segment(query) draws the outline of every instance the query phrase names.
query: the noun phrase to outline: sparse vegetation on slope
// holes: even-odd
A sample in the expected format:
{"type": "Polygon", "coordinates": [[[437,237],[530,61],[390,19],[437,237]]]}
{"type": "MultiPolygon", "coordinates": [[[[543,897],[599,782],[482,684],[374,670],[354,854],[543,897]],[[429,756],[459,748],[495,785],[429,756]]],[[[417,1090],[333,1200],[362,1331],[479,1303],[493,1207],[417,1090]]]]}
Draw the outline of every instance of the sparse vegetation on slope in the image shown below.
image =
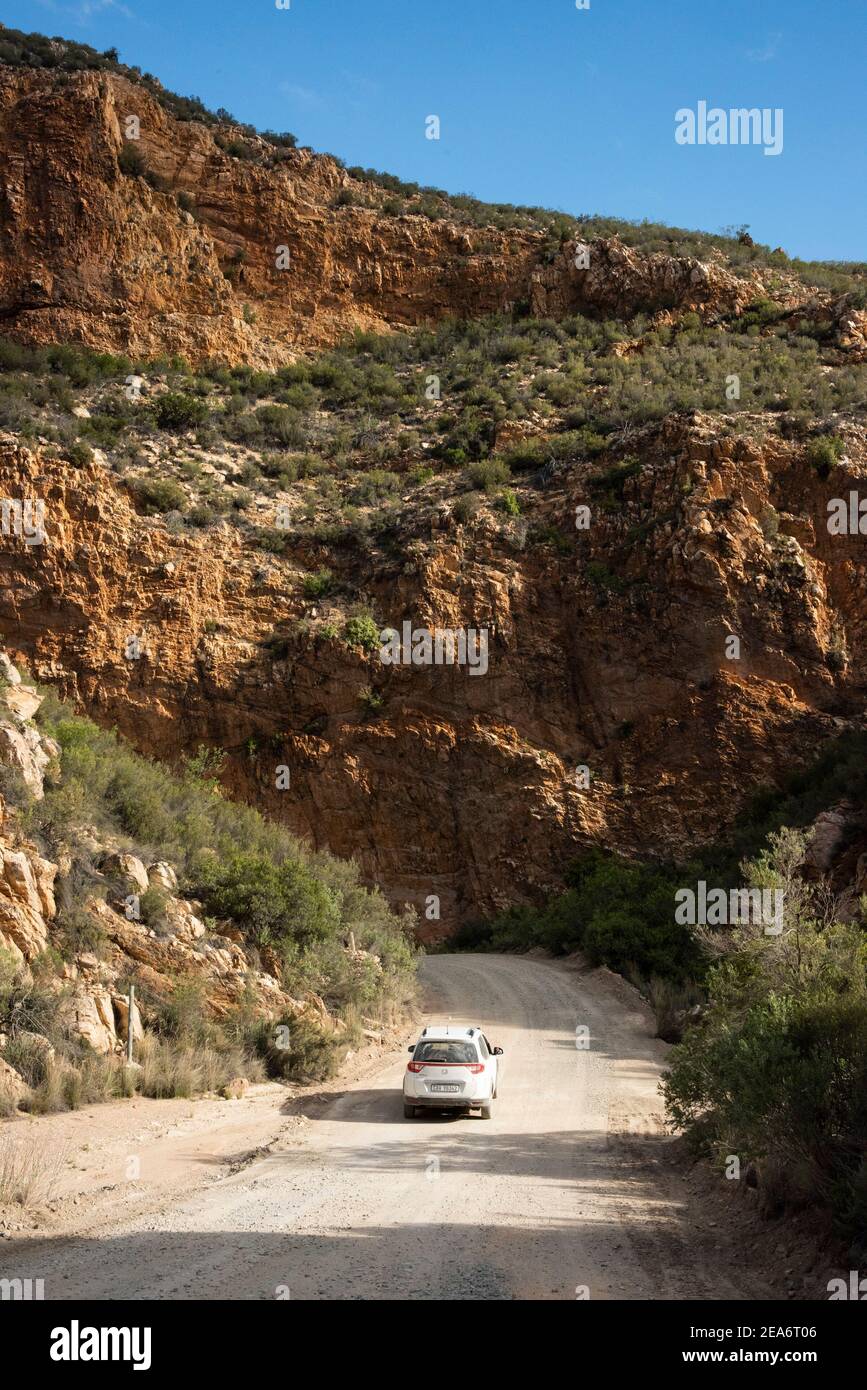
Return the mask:
{"type": "Polygon", "coordinates": [[[170,512],[197,528],[228,521],[251,534],[263,549],[282,552],[291,536],[312,535],[334,519],[344,539],[389,529],[410,497],[479,491],[504,505],[509,482],[529,483],[540,470],[601,458],[598,490],[604,508],[641,461],[622,453],[630,433],[675,411],[713,411],[727,431],[758,430],[805,439],[812,463],[825,476],[844,448],[837,435],[840,419],[862,418],[867,407],[867,363],[851,361],[805,319],[743,333],[737,320],[711,328],[696,322],[656,328],[644,317],[626,324],[573,317],[562,322],[502,317],[467,323],[450,322],[410,335],[358,335],[345,346],[272,373],[216,366],[193,371],[181,362],[137,362],[75,348],[41,349],[0,342],[0,422],[26,439],[47,438],[71,463],[100,448],[149,514],[170,512]],[[266,499],[289,504],[280,526],[262,526],[266,499]],[[130,400],[129,376],[141,382],[140,392],[130,400]],[[728,400],[725,383],[738,381],[737,396],[728,400]]]}
{"type": "MultiPolygon", "coordinates": [[[[47,948],[27,965],[0,951],[0,1034],[3,1038],[2,1060],[28,1088],[25,1096],[13,1096],[0,1084],[6,1111],[17,1103],[39,1113],[133,1093],[162,1097],[218,1090],[237,1077],[256,1080],[267,1074],[301,1080],[328,1075],[359,1035],[360,1020],[387,1026],[401,1018],[413,999],[414,957],[410,922],[397,919],[378,893],[363,889],[353,866],[307,850],[283,829],[221,796],[216,778],[220,757],[205,749],[178,775],[133,753],[121,740],[79,717],[48,693],[38,713],[41,736],[56,740],[60,756],[46,781],[44,798],[38,800],[4,767],[3,796],[18,804],[18,819],[44,855],[63,866],[55,888],[59,909],[47,948]],[[187,964],[165,993],[153,971],[136,964],[148,957],[139,946],[129,971],[150,1029],[139,1050],[140,1072],[132,1074],[115,1055],[98,1055],[71,1027],[60,970],[87,960],[94,967],[115,948],[106,931],[118,893],[105,866],[105,845],[125,864],[130,856],[161,862],[161,875],[177,870],[181,892],[198,895],[210,937],[229,928],[244,944],[250,973],[248,992],[231,1008],[211,1006],[205,982],[187,964]],[[280,1014],[257,991],[252,971],[271,971],[273,991],[295,999],[316,999],[318,1012],[280,1014]]],[[[168,941],[173,929],[165,917],[172,895],[154,885],[140,898],[140,919],[168,941]]],[[[205,934],[200,950],[212,949],[205,934]]]]}
{"type": "MultiPolygon", "coordinates": [[[[27,812],[27,823],[52,852],[69,843],[71,827],[91,826],[107,836],[123,836],[131,853],[169,862],[177,868],[182,885],[200,896],[215,917],[233,920],[253,943],[277,948],[298,989],[314,988],[328,1004],[384,1014],[402,1008],[411,989],[413,955],[408,932],[378,893],[360,886],[355,868],[326,854],[312,854],[285,829],[264,819],[257,811],[225,799],[209,769],[201,773],[194,762],[181,777],[133,753],[118,737],[73,714],[50,694],[39,713],[39,726],[61,745],[61,764],[57,782],[27,812]],[[338,945],[351,934],[357,948],[371,952],[384,966],[374,985],[363,974],[351,984],[349,970],[337,972],[338,945]]],[[[87,872],[88,852],[80,846],[79,871],[87,872]]]]}

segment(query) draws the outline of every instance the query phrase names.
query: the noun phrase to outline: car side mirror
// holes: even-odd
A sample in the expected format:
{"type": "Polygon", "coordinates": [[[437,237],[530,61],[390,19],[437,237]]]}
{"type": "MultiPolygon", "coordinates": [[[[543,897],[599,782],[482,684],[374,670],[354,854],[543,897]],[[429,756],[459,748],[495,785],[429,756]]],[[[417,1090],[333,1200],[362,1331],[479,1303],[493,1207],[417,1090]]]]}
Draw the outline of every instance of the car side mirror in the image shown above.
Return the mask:
{"type": "Polygon", "coordinates": [[[493,1047],[493,1055],[498,1056],[503,1055],[503,1051],[502,1047],[493,1047]]]}
{"type": "Polygon", "coordinates": [[[415,1049],[415,1045],[412,1045],[408,1047],[407,1051],[410,1053],[414,1053],[415,1049]]]}

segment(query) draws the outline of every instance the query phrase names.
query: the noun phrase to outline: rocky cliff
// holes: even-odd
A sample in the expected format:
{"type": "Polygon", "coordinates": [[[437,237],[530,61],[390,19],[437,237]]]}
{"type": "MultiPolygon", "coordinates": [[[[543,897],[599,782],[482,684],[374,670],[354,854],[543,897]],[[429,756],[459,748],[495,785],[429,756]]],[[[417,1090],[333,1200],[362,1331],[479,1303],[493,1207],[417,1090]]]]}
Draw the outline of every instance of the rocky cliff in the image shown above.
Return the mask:
{"type": "Polygon", "coordinates": [[[604,237],[587,267],[571,245],[558,252],[542,232],[499,230],[391,212],[385,190],[351,177],[333,158],[306,150],[275,150],[260,138],[232,142],[233,129],[174,119],[144,86],[112,73],[21,71],[0,67],[0,321],[5,332],[38,344],[73,341],[137,356],[182,355],[192,362],[210,358],[272,366],[359,328],[382,331],[434,321],[445,316],[475,317],[527,303],[539,315],[559,316],[578,310],[618,315],[694,308],[709,317],[741,307],[763,287],[758,270],[745,277],[692,257],[642,257],[604,237]],[[227,152],[241,144],[248,158],[227,152]]]}
{"type": "MultiPolygon", "coordinates": [[[[173,482],[172,501],[145,506],[123,479],[131,464],[113,421],[140,430],[116,382],[113,398],[77,405],[61,383],[63,410],[118,451],[69,451],[71,424],[30,417],[0,441],[1,496],[44,503],[47,535],[37,546],[7,527],[0,556],[0,634],[43,678],[148,754],[172,761],[202,744],[227,750],[226,786],[318,845],[355,859],[395,903],[414,902],[428,937],[557,882],[571,852],[592,841],[630,852],[673,854],[720,833],[750,794],[863,713],[865,592],[858,537],[829,535],[826,502],[857,487],[867,466],[860,366],[867,358],[867,322],[861,290],[811,286],[776,256],[737,266],[710,245],[703,257],[641,250],[618,239],[482,227],[394,211],[383,187],[354,178],[333,159],[247,137],[244,157],[233,151],[232,128],[175,119],[145,86],[113,72],[0,71],[0,328],[19,343],[75,342],[102,350],[276,368],[362,328],[380,332],[500,314],[504,329],[463,358],[448,402],[407,380],[364,378],[379,394],[336,407],[328,397],[335,364],[306,379],[282,376],[261,388],[285,437],[264,456],[178,427],[164,448],[135,440],[135,482],[173,482]],[[348,608],[304,586],[326,566],[339,594],[361,596],[380,625],[488,629],[490,669],[483,680],[455,667],[387,667],[363,643],[336,639],[348,608]],[[392,487],[388,531],[347,546],[342,513],[327,527],[262,539],[280,508],[330,521],[328,508],[352,493],[360,469],[373,488],[392,487]],[[524,440],[536,447],[542,468],[497,497],[510,465],[482,477],[472,519],[460,510],[467,462],[499,458],[524,440]],[[246,530],[217,517],[189,526],[177,508],[204,470],[245,518],[246,530]],[[723,414],[728,352],[750,372],[740,419],[723,414]],[[534,314],[540,346],[532,369],[512,336],[534,314]],[[244,499],[240,483],[261,465],[277,485],[244,499]],[[669,369],[680,374],[658,410],[644,400],[669,369]],[[819,470],[804,441],[829,438],[837,453],[819,470]],[[560,321],[586,346],[557,363],[560,321]],[[645,379],[617,375],[634,362],[645,379]]],[[[171,384],[157,364],[145,388],[143,419],[171,384]]],[[[236,422],[239,397],[223,394],[211,422],[236,422]]],[[[213,380],[190,385],[207,397],[213,380]]]]}
{"type": "Polygon", "coordinates": [[[481,314],[505,306],[526,292],[541,237],[467,230],[417,217],[385,217],[377,208],[335,207],[337,196],[353,182],[332,158],[289,150],[274,169],[234,157],[219,147],[211,130],[198,122],[175,122],[144,89],[119,76],[80,73],[60,81],[51,74],[0,70],[0,118],[2,250],[0,261],[0,314],[6,330],[35,342],[80,341],[95,347],[155,356],[164,353],[274,365],[301,349],[328,342],[357,327],[413,324],[448,313],[481,314]],[[124,146],[134,149],[153,180],[122,174],[118,161],[124,146]],[[139,122],[136,142],[124,138],[130,116],[139,122]]]}
{"type": "MultiPolygon", "coordinates": [[[[519,521],[509,530],[482,518],[470,534],[438,509],[405,517],[413,535],[403,564],[377,552],[346,561],[383,622],[399,625],[408,611],[421,626],[486,626],[491,632],[488,674],[479,679],[456,667],[383,667],[378,655],[325,637],[299,623],[312,608],[297,591],[297,566],[311,564],[310,550],[273,560],[266,570],[229,525],[199,535],[174,535],[159,519],[138,516],[125,493],[99,465],[75,470],[7,439],[0,444],[0,474],[8,495],[44,497],[49,523],[45,545],[7,544],[1,557],[0,630],[48,681],[150,754],[171,760],[203,743],[231,753],[227,785],[317,844],[357,860],[396,902],[442,902],[435,934],[470,914],[512,901],[518,884],[552,885],[572,850],[587,842],[669,855],[718,833],[749,795],[852,721],[862,721],[867,583],[857,559],[860,537],[830,537],[823,519],[827,489],[796,445],[721,437],[715,421],[697,414],[647,428],[637,443],[642,461],[614,512],[599,507],[591,467],[567,469],[547,487],[537,518],[566,536],[581,505],[597,512],[595,525],[567,551],[528,545],[519,521]],[[376,720],[366,718],[357,693],[369,685],[382,700],[376,720]],[[289,784],[276,788],[279,767],[290,768],[289,784]],[[276,628],[286,632],[277,652],[270,641],[276,628]]],[[[845,496],[867,469],[864,431],[851,432],[833,486],[845,496]]]]}

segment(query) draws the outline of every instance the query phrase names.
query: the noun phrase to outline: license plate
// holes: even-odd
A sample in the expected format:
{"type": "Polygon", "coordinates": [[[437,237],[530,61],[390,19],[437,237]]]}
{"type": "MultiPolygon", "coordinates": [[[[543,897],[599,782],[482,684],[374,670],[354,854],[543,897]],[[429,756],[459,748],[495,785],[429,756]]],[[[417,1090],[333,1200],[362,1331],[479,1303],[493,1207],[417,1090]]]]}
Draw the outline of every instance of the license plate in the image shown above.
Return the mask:
{"type": "Polygon", "coordinates": [[[461,1087],[457,1084],[434,1083],[431,1087],[432,1092],[442,1093],[444,1092],[453,1093],[458,1093],[461,1087]]]}

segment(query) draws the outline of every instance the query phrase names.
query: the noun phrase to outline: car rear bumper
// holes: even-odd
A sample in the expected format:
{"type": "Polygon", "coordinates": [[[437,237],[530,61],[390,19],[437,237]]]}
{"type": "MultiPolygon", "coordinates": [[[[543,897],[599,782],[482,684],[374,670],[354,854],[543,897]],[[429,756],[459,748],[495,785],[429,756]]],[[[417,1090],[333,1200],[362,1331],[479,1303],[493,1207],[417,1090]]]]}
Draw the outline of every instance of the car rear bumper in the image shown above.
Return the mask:
{"type": "Polygon", "coordinates": [[[421,1107],[435,1109],[461,1109],[466,1110],[478,1108],[487,1103],[486,1099],[447,1094],[437,1095],[427,1095],[419,1097],[408,1095],[404,1097],[406,1104],[421,1107]]]}

